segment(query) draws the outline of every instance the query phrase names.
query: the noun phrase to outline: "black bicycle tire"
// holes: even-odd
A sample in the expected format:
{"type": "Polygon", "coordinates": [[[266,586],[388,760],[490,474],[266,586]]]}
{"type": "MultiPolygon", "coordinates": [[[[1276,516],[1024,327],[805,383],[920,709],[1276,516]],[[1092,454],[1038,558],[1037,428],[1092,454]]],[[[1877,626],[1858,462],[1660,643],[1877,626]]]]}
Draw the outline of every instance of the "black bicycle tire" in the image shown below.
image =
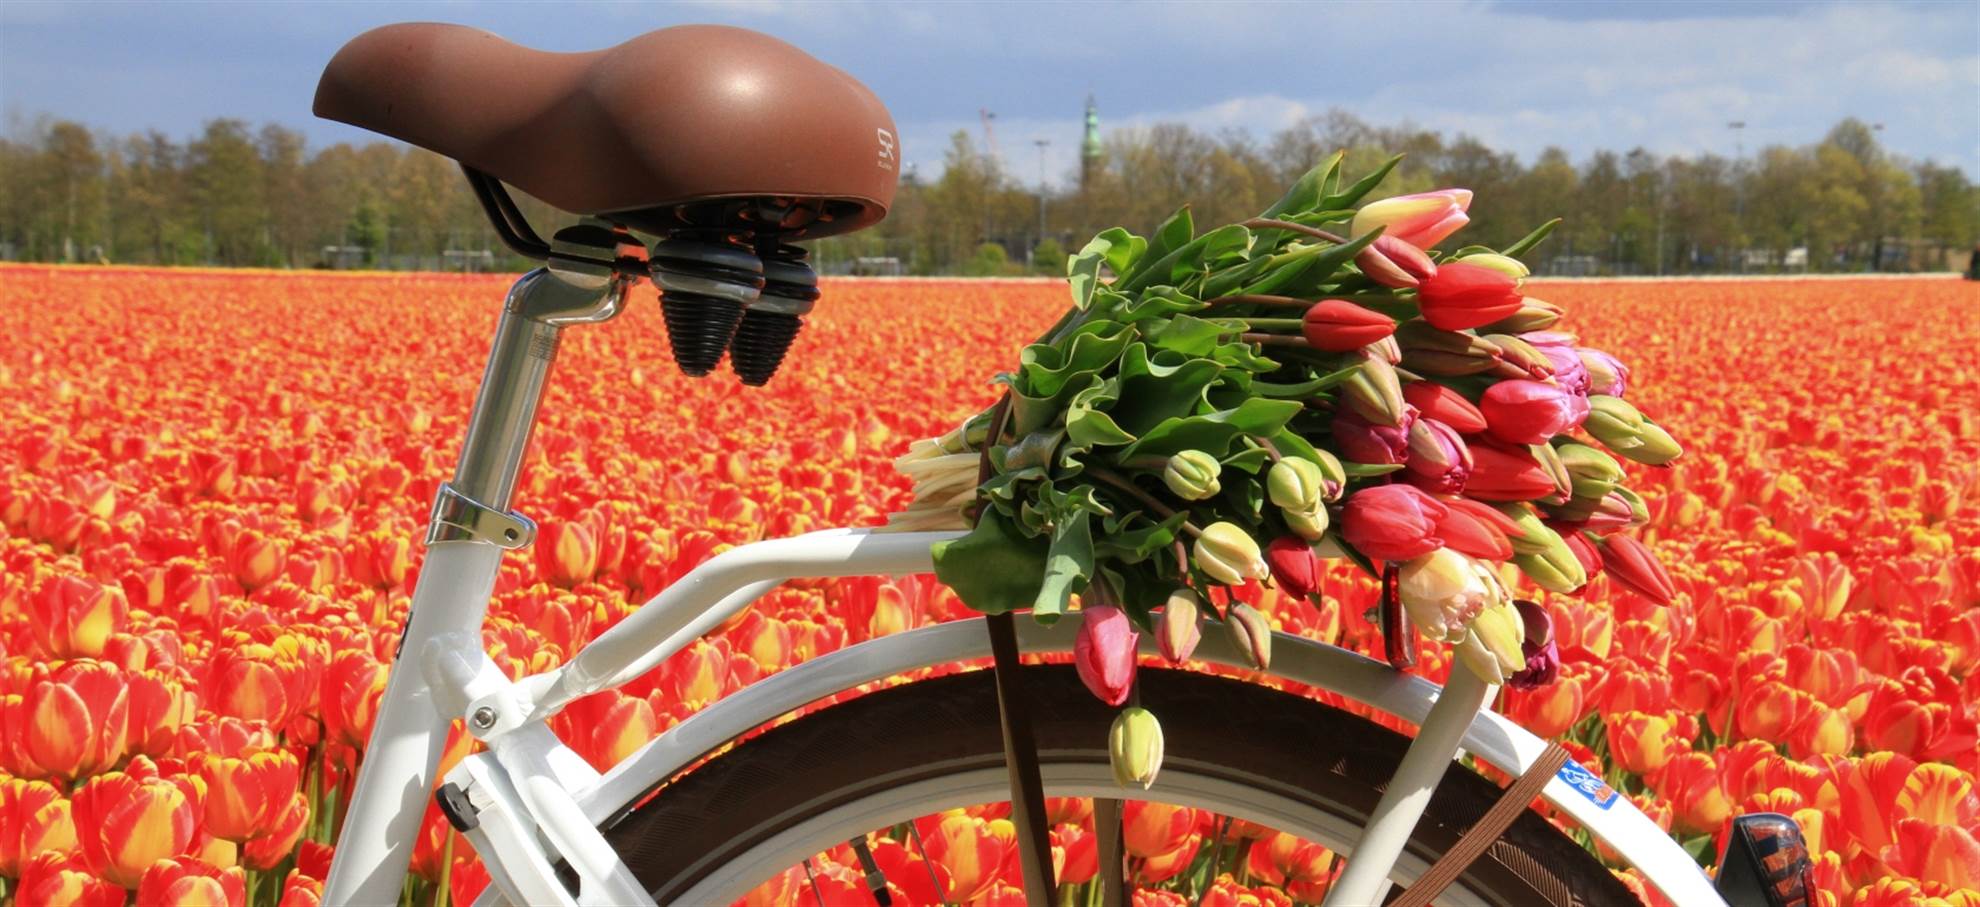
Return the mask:
{"type": "MultiPolygon", "coordinates": [[[[990,671],[970,671],[880,690],[778,726],[717,755],[623,811],[605,829],[606,838],[658,903],[668,904],[711,872],[820,808],[855,801],[913,776],[939,777],[1003,764],[1002,745],[990,671]]],[[[1270,778],[1275,792],[1319,810],[1363,822],[1410,740],[1373,722],[1307,698],[1249,683],[1195,672],[1143,668],[1138,681],[1143,702],[1158,713],[1165,729],[1166,765],[1254,784],[1270,778]]],[[[1594,856],[1529,809],[1467,871],[1458,883],[1497,904],[1635,905],[1636,899],[1594,856]]],[[[1043,762],[1104,762],[1111,710],[1086,692],[1069,665],[1026,665],[1023,674],[1043,762]]],[[[1496,801],[1499,787],[1455,763],[1434,795],[1407,848],[1427,862],[1435,859],[1496,801]]]]}

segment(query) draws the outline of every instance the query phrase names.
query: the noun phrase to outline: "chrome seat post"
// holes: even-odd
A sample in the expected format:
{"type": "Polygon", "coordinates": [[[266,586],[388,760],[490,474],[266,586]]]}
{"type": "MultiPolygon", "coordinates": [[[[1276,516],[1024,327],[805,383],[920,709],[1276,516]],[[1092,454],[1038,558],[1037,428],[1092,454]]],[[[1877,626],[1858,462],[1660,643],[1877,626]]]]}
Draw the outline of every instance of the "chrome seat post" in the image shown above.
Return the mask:
{"type": "Polygon", "coordinates": [[[567,325],[602,322],[618,314],[634,278],[610,263],[620,234],[590,223],[559,232],[546,263],[517,280],[507,295],[454,477],[437,494],[426,538],[428,549],[343,828],[325,892],[325,903],[389,903],[398,900],[454,714],[442,714],[421,661],[430,645],[479,647],[482,624],[503,553],[532,543],[535,523],[508,509],[562,329],[567,325]]]}

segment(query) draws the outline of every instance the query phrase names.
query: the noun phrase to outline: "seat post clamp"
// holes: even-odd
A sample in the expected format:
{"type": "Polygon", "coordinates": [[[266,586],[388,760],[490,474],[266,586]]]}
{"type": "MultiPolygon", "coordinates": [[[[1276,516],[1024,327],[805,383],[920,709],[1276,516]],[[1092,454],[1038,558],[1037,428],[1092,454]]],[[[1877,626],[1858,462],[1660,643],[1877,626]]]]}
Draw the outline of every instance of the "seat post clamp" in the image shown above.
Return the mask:
{"type": "Polygon", "coordinates": [[[435,500],[426,538],[427,545],[447,541],[481,541],[509,550],[526,547],[533,542],[537,529],[534,522],[518,513],[497,510],[481,503],[454,488],[451,483],[442,483],[435,500]]]}

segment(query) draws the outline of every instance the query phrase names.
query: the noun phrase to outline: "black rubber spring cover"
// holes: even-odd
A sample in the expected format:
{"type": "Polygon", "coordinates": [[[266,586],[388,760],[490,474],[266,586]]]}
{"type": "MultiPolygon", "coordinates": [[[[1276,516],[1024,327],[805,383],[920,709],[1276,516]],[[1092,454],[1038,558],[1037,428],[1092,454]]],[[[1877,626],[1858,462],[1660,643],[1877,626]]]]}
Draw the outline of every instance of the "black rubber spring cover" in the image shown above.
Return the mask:
{"type": "Polygon", "coordinates": [[[776,372],[802,326],[801,318],[791,314],[752,309],[745,312],[733,339],[731,350],[731,365],[743,384],[751,386],[764,386],[776,372]]]}
{"type": "Polygon", "coordinates": [[[693,377],[705,376],[720,363],[743,317],[743,305],[734,301],[692,293],[670,292],[662,295],[661,306],[674,358],[684,373],[693,377]]]}

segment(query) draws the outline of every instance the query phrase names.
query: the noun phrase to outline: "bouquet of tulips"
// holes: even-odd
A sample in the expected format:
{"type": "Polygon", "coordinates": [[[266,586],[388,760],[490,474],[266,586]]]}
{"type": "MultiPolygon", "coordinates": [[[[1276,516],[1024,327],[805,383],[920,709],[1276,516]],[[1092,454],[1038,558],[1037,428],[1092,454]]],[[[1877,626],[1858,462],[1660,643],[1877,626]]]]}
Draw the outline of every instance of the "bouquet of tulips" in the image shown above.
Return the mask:
{"type": "MultiPolygon", "coordinates": [[[[1263,216],[1198,234],[1186,207],[1146,239],[1117,228],[1099,234],[1067,263],[1072,309],[996,380],[1009,388],[1000,403],[941,438],[918,442],[895,465],[917,482],[915,502],[890,522],[893,529],[970,528],[968,535],[935,547],[936,574],[970,607],[991,614],[1022,608],[1049,623],[1075,603],[1084,612],[1074,662],[1090,690],[1113,706],[1129,699],[1139,632],[1154,632],[1167,659],[1188,659],[1208,611],[1260,669],[1269,661],[1270,625],[1242,594],[1255,580],[1295,597],[1316,596],[1321,558],[1349,558],[1383,581],[1381,623],[1390,662],[1404,668],[1414,660],[1416,630],[1454,646],[1457,660],[1489,682],[1526,687],[1552,682],[1556,664],[1546,611],[1515,592],[1520,578],[1553,592],[1574,593],[1599,569],[1638,592],[1667,603],[1672,582],[1630,530],[1648,519],[1617,458],[1661,466],[1681,454],[1673,438],[1625,399],[1628,368],[1557,328],[1563,311],[1521,291],[1528,270],[1517,258],[1554,228],[1552,221],[1506,249],[1467,246],[1446,254],[1430,248],[1466,225],[1471,192],[1455,188],[1360,204],[1397,161],[1343,186],[1339,155],[1305,175],[1263,216]]],[[[1151,784],[1160,753],[1159,724],[1141,708],[1126,708],[1114,726],[1115,771],[1122,783],[1151,784]]]]}

